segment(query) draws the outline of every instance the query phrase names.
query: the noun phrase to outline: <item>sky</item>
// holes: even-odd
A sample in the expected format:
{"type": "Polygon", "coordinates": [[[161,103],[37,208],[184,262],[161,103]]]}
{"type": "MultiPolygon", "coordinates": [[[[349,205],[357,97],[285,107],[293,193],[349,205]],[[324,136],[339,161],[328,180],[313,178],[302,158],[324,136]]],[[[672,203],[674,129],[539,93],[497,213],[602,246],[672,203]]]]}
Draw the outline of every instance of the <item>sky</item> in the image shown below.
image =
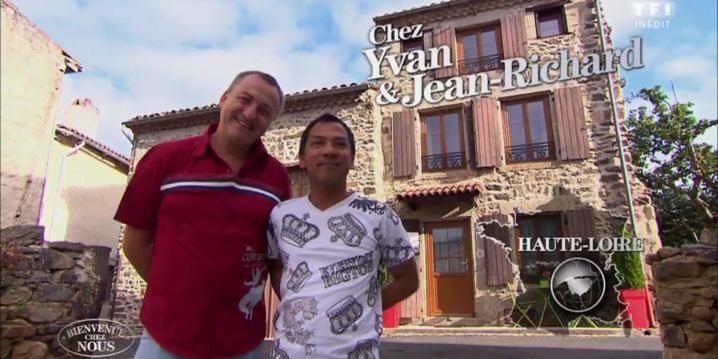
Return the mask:
{"type": "MultiPolygon", "coordinates": [[[[239,72],[250,69],[265,71],[274,75],[287,93],[332,86],[346,83],[366,81],[371,68],[360,50],[370,48],[368,33],[374,16],[429,4],[432,0],[367,0],[353,1],[289,0],[205,0],[201,1],[187,0],[11,0],[21,12],[44,31],[85,67],[84,72],[65,75],[60,99],[60,115],[74,98],[89,98],[100,111],[97,139],[124,154],[129,154],[132,145],[122,133],[121,123],[139,115],[216,103],[230,81],[239,72]]],[[[661,85],[668,89],[673,85],[678,102],[692,101],[698,118],[716,118],[718,68],[716,0],[687,0],[671,2],[669,13],[665,12],[665,1],[654,1],[658,11],[651,16],[647,1],[629,0],[602,0],[615,47],[627,47],[631,36],[642,36],[644,46],[645,68],[620,72],[627,82],[624,92],[629,94],[645,87],[661,85]],[[644,28],[637,21],[659,21],[661,28],[644,28]]],[[[700,141],[717,145],[718,135],[714,126],[700,141]]],[[[638,106],[641,102],[633,101],[628,107],[638,106]]]]}

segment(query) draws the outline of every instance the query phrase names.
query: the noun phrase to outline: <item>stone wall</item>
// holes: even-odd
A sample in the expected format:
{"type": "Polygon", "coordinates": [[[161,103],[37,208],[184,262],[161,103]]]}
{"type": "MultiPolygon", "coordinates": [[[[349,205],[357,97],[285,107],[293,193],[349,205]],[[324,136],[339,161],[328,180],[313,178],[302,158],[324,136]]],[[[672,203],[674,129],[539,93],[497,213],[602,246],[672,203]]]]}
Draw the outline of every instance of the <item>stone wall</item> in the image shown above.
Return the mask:
{"type": "MultiPolygon", "coordinates": [[[[406,110],[401,104],[381,107],[383,149],[387,198],[394,198],[396,193],[411,189],[465,182],[482,182],[486,189],[473,198],[473,205],[467,212],[465,199],[451,199],[456,203],[453,218],[470,218],[473,224],[481,217],[495,213],[514,214],[533,214],[543,212],[559,212],[587,208],[594,209],[597,236],[617,236],[616,223],[627,220],[628,210],[616,138],[616,132],[608,99],[608,81],[604,75],[505,91],[498,87],[492,87],[490,96],[502,101],[528,95],[548,95],[554,138],[558,138],[556,110],[551,92],[562,86],[579,86],[583,102],[590,153],[586,160],[570,161],[555,160],[548,162],[524,164],[508,164],[503,157],[500,166],[490,169],[474,169],[468,165],[463,169],[429,173],[423,172],[420,164],[414,177],[406,179],[395,179],[392,175],[392,112],[406,110]]],[[[534,13],[527,11],[524,17],[528,54],[538,54],[541,63],[558,59],[560,49],[569,49],[569,56],[582,57],[590,53],[600,53],[599,26],[593,0],[574,0],[564,3],[568,33],[548,38],[537,38],[534,13]]],[[[395,28],[401,25],[424,24],[424,28],[448,28],[464,29],[481,24],[491,23],[517,10],[550,3],[544,0],[535,0],[511,5],[494,2],[477,2],[462,4],[423,14],[410,15],[393,22],[395,28]]],[[[655,253],[661,246],[654,211],[647,188],[634,177],[629,155],[627,159],[637,220],[637,236],[646,239],[645,253],[655,253]]],[[[486,285],[483,248],[483,240],[472,233],[475,267],[474,285],[477,317],[489,319],[496,317],[497,302],[508,303],[505,289],[490,288],[486,285]]],[[[421,163],[421,133],[420,118],[422,114],[439,109],[460,109],[467,98],[433,104],[423,102],[414,108],[415,113],[416,163],[421,163]]],[[[416,210],[416,203],[396,202],[401,218],[415,218],[428,221],[442,220],[451,210],[435,211],[434,202],[416,210]]],[[[381,73],[405,94],[412,93],[409,75],[405,71],[395,77],[385,65],[381,73]]],[[[624,120],[626,115],[622,87],[615,86],[619,122],[622,127],[624,150],[628,151],[624,120]]],[[[488,71],[490,79],[503,77],[503,70],[488,71]]],[[[394,42],[388,52],[394,54],[401,52],[400,43],[394,42]]],[[[468,131],[464,131],[465,152],[471,151],[468,131]]],[[[433,45],[425,33],[425,49],[433,45]]],[[[610,28],[604,19],[603,27],[610,35],[610,28]]],[[[464,129],[469,128],[470,119],[464,119],[464,129]]],[[[605,46],[613,48],[610,37],[605,46]]],[[[620,79],[617,72],[613,80],[620,79]]]]}
{"type": "Polygon", "coordinates": [[[0,119],[3,129],[0,133],[0,144],[2,155],[0,162],[1,173],[0,189],[1,205],[0,228],[18,224],[37,224],[49,151],[54,133],[54,123],[57,105],[57,100],[62,84],[63,74],[66,70],[66,55],[63,50],[27,19],[12,5],[3,0],[0,4],[2,33],[0,55],[1,62],[0,81],[2,96],[2,105],[0,109],[0,119]]]}
{"type": "Polygon", "coordinates": [[[662,247],[657,254],[648,257],[647,261],[652,264],[656,316],[661,326],[661,338],[664,345],[664,358],[678,358],[682,359],[701,358],[718,358],[718,264],[718,248],[708,245],[699,244],[695,245],[686,245],[680,248],[662,247]]]}
{"type": "Polygon", "coordinates": [[[43,227],[35,226],[14,226],[2,229],[0,233],[0,243],[2,247],[2,256],[0,304],[2,347],[0,358],[37,358],[54,357],[67,355],[58,345],[56,338],[57,333],[66,325],[77,320],[100,317],[102,306],[111,278],[108,265],[110,248],[98,246],[86,246],[80,243],[62,242],[54,242],[43,245],[43,227]]]}

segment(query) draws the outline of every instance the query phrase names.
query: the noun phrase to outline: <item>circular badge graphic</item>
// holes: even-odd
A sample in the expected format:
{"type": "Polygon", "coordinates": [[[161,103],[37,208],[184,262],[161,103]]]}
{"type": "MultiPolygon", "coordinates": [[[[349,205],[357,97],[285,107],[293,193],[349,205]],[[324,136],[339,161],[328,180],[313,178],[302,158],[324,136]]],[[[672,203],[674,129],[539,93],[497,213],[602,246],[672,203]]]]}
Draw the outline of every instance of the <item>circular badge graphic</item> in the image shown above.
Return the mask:
{"type": "Polygon", "coordinates": [[[551,277],[550,288],[553,299],[560,307],[567,311],[574,313],[584,313],[589,311],[596,307],[602,300],[606,289],[606,281],[604,276],[597,264],[585,258],[575,257],[566,260],[557,266],[551,277]]]}

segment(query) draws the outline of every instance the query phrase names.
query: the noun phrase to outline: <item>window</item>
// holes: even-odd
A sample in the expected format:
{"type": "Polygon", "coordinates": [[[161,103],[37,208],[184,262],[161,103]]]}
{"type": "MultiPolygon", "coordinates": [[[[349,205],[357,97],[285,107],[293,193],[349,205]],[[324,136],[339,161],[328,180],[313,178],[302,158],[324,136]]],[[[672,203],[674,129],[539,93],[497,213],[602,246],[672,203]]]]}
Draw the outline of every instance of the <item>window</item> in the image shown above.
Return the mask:
{"type": "Polygon", "coordinates": [[[539,38],[543,38],[560,35],[567,33],[565,21],[565,17],[563,11],[563,7],[555,7],[553,8],[539,10],[535,12],[537,28],[537,34],[539,38]]]}
{"type": "Polygon", "coordinates": [[[424,49],[423,38],[418,38],[416,39],[412,39],[405,41],[402,42],[402,48],[403,52],[409,52],[418,50],[422,50],[424,49]]]}
{"type": "Polygon", "coordinates": [[[433,250],[434,270],[435,273],[465,273],[467,269],[464,251],[466,234],[462,225],[440,228],[433,228],[431,231],[433,250]]]}
{"type": "Polygon", "coordinates": [[[507,163],[543,161],[555,159],[555,154],[552,129],[550,119],[548,99],[543,97],[505,103],[503,106],[505,154],[507,163]]]}
{"type": "Polygon", "coordinates": [[[423,152],[422,163],[424,171],[433,171],[465,167],[466,161],[464,149],[463,129],[460,115],[458,111],[450,112],[427,115],[422,117],[422,146],[423,152]]]}
{"type": "MultiPolygon", "coordinates": [[[[550,274],[566,257],[565,252],[557,251],[523,251],[517,252],[519,259],[519,263],[521,278],[525,283],[538,283],[540,279],[550,279],[550,274]]],[[[518,228],[516,239],[516,249],[520,244],[519,237],[528,237],[532,238],[531,243],[533,244],[537,238],[558,237],[562,236],[561,221],[561,215],[558,213],[552,213],[528,216],[517,216],[518,228]]]]}
{"type": "Polygon", "coordinates": [[[501,33],[499,23],[468,31],[464,31],[457,34],[459,59],[458,63],[459,75],[467,74],[496,69],[500,68],[500,62],[503,58],[503,51],[501,43],[501,33]]]}

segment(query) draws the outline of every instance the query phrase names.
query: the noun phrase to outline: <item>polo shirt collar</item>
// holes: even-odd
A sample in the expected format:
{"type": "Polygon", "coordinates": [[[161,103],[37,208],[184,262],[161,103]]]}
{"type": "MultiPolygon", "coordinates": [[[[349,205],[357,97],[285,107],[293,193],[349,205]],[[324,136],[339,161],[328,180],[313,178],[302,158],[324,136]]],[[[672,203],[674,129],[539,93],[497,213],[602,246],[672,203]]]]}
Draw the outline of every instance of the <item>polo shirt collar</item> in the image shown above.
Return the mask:
{"type": "MultiPolygon", "coordinates": [[[[216,157],[216,153],[211,146],[211,136],[217,129],[219,123],[212,123],[200,137],[193,154],[195,158],[210,153],[216,157]]],[[[264,145],[261,139],[258,139],[251,147],[245,160],[245,164],[252,163],[267,156],[268,154],[264,145]]]]}

